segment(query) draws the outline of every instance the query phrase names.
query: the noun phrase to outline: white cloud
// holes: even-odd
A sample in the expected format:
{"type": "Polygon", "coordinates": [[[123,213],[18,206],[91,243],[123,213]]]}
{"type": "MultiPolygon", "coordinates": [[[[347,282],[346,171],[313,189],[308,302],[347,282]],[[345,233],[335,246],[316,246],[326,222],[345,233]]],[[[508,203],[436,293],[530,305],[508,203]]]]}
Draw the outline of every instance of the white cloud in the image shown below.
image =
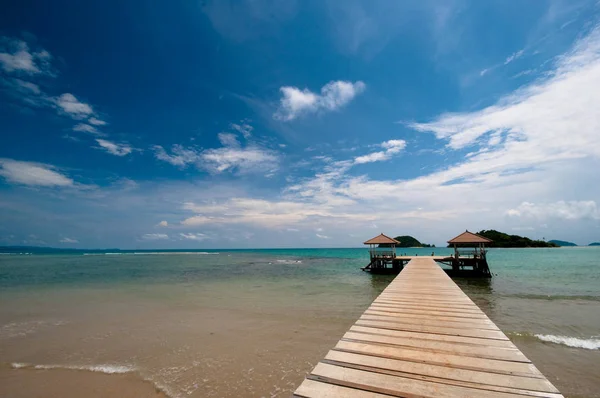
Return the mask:
{"type": "Polygon", "coordinates": [[[91,106],[78,100],[73,94],[68,93],[64,93],[55,99],[55,103],[62,111],[75,119],[80,119],[85,118],[93,114],[94,112],[91,106]]]}
{"type": "Polygon", "coordinates": [[[95,117],[92,117],[88,119],[88,123],[92,125],[98,126],[102,126],[107,124],[108,123],[95,117]]]}
{"type": "Polygon", "coordinates": [[[276,152],[256,146],[250,146],[245,148],[229,147],[225,147],[205,150],[201,153],[199,166],[214,174],[221,173],[227,171],[236,171],[240,174],[244,174],[260,172],[271,172],[277,170],[279,163],[279,158],[276,152]]]}
{"type": "Polygon", "coordinates": [[[506,214],[512,217],[529,217],[544,220],[550,218],[555,218],[567,220],[572,220],[589,219],[600,220],[600,211],[597,206],[595,201],[590,200],[586,201],[559,201],[552,203],[539,203],[523,202],[516,208],[508,210],[506,214]]]}
{"type": "Polygon", "coordinates": [[[289,226],[303,222],[308,222],[312,220],[341,218],[346,219],[372,219],[373,215],[360,212],[354,214],[346,213],[342,210],[336,208],[336,203],[317,203],[309,201],[302,201],[297,198],[293,200],[271,200],[248,198],[233,198],[217,204],[212,203],[206,204],[186,203],[182,208],[198,214],[182,221],[181,224],[185,226],[196,226],[214,224],[252,224],[270,228],[276,228],[289,226]]]}
{"type": "Polygon", "coordinates": [[[0,40],[0,64],[4,70],[9,73],[15,72],[19,72],[27,74],[51,74],[49,67],[49,62],[52,56],[47,51],[43,50],[35,52],[30,51],[28,44],[22,40],[3,37],[0,40]]]}
{"type": "Polygon", "coordinates": [[[133,149],[130,145],[122,143],[115,143],[107,140],[101,139],[96,139],[96,141],[100,147],[107,152],[113,155],[118,156],[125,156],[131,153],[133,149]]]}
{"type": "Polygon", "coordinates": [[[180,167],[185,167],[190,164],[194,164],[198,162],[199,158],[199,153],[196,149],[192,148],[186,148],[181,145],[176,144],[172,146],[171,150],[171,154],[168,154],[162,146],[156,145],[153,147],[155,154],[156,159],[164,161],[172,165],[180,167]]]}
{"type": "Polygon", "coordinates": [[[239,123],[241,124],[230,123],[230,128],[242,134],[246,139],[250,138],[251,135],[254,128],[250,125],[244,122],[239,123]]]}
{"type": "Polygon", "coordinates": [[[330,239],[330,237],[325,235],[317,234],[315,234],[315,236],[321,239],[330,239]]]}
{"type": "Polygon", "coordinates": [[[168,222],[164,220],[160,222],[157,225],[157,226],[162,227],[166,227],[168,226],[168,222]]]}
{"type": "Polygon", "coordinates": [[[90,125],[83,123],[79,123],[73,127],[73,131],[90,133],[91,134],[98,134],[98,130],[94,127],[90,125]]]}
{"type": "Polygon", "coordinates": [[[180,233],[179,235],[182,240],[205,241],[203,240],[209,239],[209,236],[206,235],[201,233],[180,233]]]}
{"type": "Polygon", "coordinates": [[[149,233],[141,236],[141,239],[144,240],[168,240],[169,238],[170,237],[166,234],[160,233],[149,233]]]}
{"type": "Polygon", "coordinates": [[[506,59],[504,63],[504,65],[506,65],[518,59],[523,56],[525,50],[523,49],[512,54],[508,57],[506,59]]]}
{"type": "Polygon", "coordinates": [[[282,95],[279,108],[273,116],[277,120],[290,121],[304,114],[313,113],[320,111],[333,111],[342,107],[348,103],[356,96],[364,91],[366,86],[361,80],[354,83],[346,81],[332,81],[321,88],[320,94],[314,93],[307,89],[300,90],[298,87],[284,86],[280,88],[282,95]]]}
{"type": "Polygon", "coordinates": [[[169,163],[175,166],[185,167],[193,163],[197,167],[214,174],[218,174],[226,171],[235,172],[239,174],[245,174],[259,172],[272,172],[278,169],[279,161],[279,157],[276,152],[259,146],[255,144],[250,144],[246,147],[242,147],[234,134],[224,133],[219,133],[218,137],[223,147],[218,148],[208,149],[201,151],[191,147],[186,148],[180,145],[174,145],[171,150],[171,154],[168,154],[162,146],[154,146],[155,156],[158,159],[169,163]]]}
{"type": "Polygon", "coordinates": [[[488,168],[504,168],[509,164],[523,167],[561,159],[574,159],[591,155],[600,156],[600,120],[594,104],[600,104],[600,90],[590,90],[589,87],[600,87],[600,33],[597,28],[591,35],[577,43],[573,51],[558,60],[556,70],[548,78],[542,79],[500,100],[497,104],[476,112],[445,114],[430,123],[415,123],[410,126],[420,131],[432,132],[440,139],[449,140],[448,147],[458,149],[477,144],[482,137],[493,134],[502,134],[505,138],[503,148],[477,156],[478,163],[486,163],[488,168]],[[569,140],[564,139],[566,131],[569,133],[569,140]]]}
{"type": "Polygon", "coordinates": [[[41,91],[38,85],[28,81],[26,81],[19,79],[14,79],[14,82],[23,89],[24,89],[36,95],[41,93],[41,91]]]}
{"type": "Polygon", "coordinates": [[[78,240],[66,237],[59,240],[60,243],[67,243],[71,244],[78,243],[78,240]]]}
{"type": "Polygon", "coordinates": [[[9,159],[0,159],[0,176],[4,177],[10,183],[34,186],[42,186],[51,187],[55,186],[64,187],[74,186],[74,181],[68,177],[60,173],[56,167],[49,165],[39,163],[20,161],[9,159]]]}
{"type": "Polygon", "coordinates": [[[227,133],[218,133],[218,138],[222,145],[225,146],[238,147],[241,145],[240,144],[235,134],[227,133]]]}
{"type": "Polygon", "coordinates": [[[367,155],[359,156],[354,159],[354,164],[361,164],[389,160],[392,156],[401,152],[406,146],[406,142],[403,140],[390,140],[384,142],[379,146],[386,150],[371,153],[367,155]]]}

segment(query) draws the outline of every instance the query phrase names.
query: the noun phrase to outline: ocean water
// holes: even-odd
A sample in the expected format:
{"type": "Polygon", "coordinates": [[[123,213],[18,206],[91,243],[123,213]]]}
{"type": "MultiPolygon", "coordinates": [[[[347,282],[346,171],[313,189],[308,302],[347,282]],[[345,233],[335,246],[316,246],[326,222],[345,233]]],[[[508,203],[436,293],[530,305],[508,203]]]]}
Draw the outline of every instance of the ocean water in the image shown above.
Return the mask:
{"type": "MultiPolygon", "coordinates": [[[[367,250],[362,249],[304,249],[90,253],[74,252],[39,255],[0,255],[0,396],[110,396],[106,391],[119,391],[121,396],[217,397],[236,396],[287,396],[394,277],[368,274],[359,269],[367,263],[367,250]]],[[[567,397],[600,397],[600,248],[546,249],[491,249],[487,257],[494,277],[490,280],[455,278],[458,284],[567,397]]],[[[409,255],[450,254],[449,248],[398,250],[409,255]]]]}

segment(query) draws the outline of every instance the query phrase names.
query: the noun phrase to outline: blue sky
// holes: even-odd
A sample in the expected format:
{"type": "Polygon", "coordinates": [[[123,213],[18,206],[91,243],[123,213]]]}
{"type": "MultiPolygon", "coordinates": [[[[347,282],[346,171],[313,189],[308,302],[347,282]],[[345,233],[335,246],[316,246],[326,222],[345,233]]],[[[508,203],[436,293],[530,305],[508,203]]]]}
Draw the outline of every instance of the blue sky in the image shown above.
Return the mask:
{"type": "Polygon", "coordinates": [[[287,1],[264,0],[147,2],[143,1],[57,2],[23,1],[3,6],[0,28],[0,243],[91,248],[142,248],[352,247],[379,233],[412,235],[423,241],[439,244],[464,230],[495,229],[536,238],[573,240],[581,245],[600,240],[600,6],[597,1],[287,1]]]}

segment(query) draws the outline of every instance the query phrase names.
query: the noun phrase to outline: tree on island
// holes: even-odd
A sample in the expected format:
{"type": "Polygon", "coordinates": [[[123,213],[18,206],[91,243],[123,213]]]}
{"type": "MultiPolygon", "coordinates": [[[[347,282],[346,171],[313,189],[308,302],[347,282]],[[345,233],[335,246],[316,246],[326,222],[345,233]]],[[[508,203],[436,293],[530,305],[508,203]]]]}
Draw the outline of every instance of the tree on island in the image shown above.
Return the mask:
{"type": "Polygon", "coordinates": [[[511,235],[494,230],[483,230],[477,233],[477,234],[493,241],[487,247],[506,248],[529,248],[560,247],[556,243],[543,241],[545,240],[533,240],[526,237],[515,235],[511,235]]]}
{"type": "Polygon", "coordinates": [[[400,244],[395,246],[398,247],[402,248],[417,247],[435,247],[435,245],[426,244],[422,243],[415,238],[411,236],[398,236],[394,238],[394,239],[400,242],[400,244]]]}

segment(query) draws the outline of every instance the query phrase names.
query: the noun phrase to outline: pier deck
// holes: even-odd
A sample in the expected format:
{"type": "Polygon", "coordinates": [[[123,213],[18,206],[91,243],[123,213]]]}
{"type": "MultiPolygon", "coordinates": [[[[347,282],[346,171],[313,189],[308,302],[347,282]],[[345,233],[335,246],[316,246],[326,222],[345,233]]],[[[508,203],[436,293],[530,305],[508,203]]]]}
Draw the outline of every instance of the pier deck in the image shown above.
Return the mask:
{"type": "Polygon", "coordinates": [[[347,397],[352,398],[375,397],[499,397],[563,397],[559,392],[506,336],[462,291],[430,257],[413,258],[336,345],[312,371],[294,393],[295,397],[347,397]]]}

